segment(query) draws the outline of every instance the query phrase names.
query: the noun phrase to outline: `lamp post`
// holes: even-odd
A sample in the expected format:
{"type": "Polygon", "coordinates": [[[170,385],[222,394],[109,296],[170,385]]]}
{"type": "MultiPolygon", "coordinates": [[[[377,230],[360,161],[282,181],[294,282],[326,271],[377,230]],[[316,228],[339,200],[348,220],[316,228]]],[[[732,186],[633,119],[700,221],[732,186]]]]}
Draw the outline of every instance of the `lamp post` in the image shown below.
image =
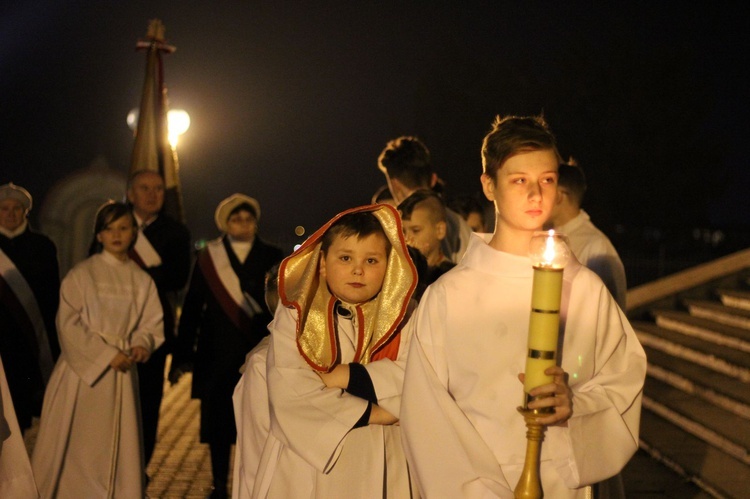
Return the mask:
{"type": "MultiPolygon", "coordinates": [[[[179,136],[183,135],[189,128],[191,123],[190,116],[185,110],[179,109],[170,109],[167,114],[168,128],[168,139],[172,149],[176,149],[179,136]]],[[[133,108],[128,114],[126,120],[128,125],[131,130],[135,131],[137,129],[139,110],[133,108]]]]}

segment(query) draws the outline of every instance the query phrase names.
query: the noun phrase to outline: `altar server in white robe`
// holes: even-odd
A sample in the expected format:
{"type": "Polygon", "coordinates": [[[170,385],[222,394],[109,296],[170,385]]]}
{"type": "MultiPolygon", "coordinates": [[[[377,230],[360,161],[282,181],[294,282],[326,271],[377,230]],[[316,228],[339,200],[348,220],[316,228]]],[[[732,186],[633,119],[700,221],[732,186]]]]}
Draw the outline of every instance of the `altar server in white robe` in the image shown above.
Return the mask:
{"type": "Polygon", "coordinates": [[[560,165],[557,197],[548,225],[567,236],[569,246],[578,261],[593,271],[600,277],[622,309],[626,309],[627,280],[624,266],[614,246],[607,236],[592,223],[588,214],[581,207],[587,188],[585,175],[581,167],[571,158],[572,163],[560,165]]]}
{"type": "Polygon", "coordinates": [[[270,432],[264,448],[251,496],[276,498],[305,497],[409,498],[414,491],[401,445],[398,417],[403,376],[403,360],[408,344],[399,327],[408,311],[416,282],[416,272],[408,254],[397,211],[390,205],[374,205],[350,210],[336,216],[308,239],[295,253],[283,261],[279,275],[279,288],[281,303],[270,326],[271,336],[267,360],[267,379],[270,402],[270,432]]]}
{"type": "MultiPolygon", "coordinates": [[[[232,399],[237,432],[236,446],[234,455],[232,499],[247,499],[251,496],[261,455],[270,430],[270,416],[266,375],[268,350],[271,336],[265,336],[246,356],[245,362],[240,369],[241,377],[234,390],[232,399]]],[[[273,312],[277,309],[279,303],[278,288],[278,274],[280,265],[276,264],[265,275],[265,302],[269,310],[273,312]]]]}
{"type": "Polygon", "coordinates": [[[98,211],[95,224],[96,254],[72,268],[61,284],[61,300],[57,321],[62,353],[53,371],[45,393],[39,432],[32,458],[32,466],[43,498],[134,498],[143,496],[145,471],[138,399],[138,383],[135,365],[146,361],[151,353],[164,341],[162,311],[155,286],[151,277],[127,256],[136,235],[135,222],[129,207],[121,203],[108,203],[98,211]]]}
{"type": "MultiPolygon", "coordinates": [[[[489,242],[475,234],[461,263],[428,288],[410,325],[413,333],[405,377],[401,418],[405,450],[422,493],[427,497],[511,497],[523,467],[526,448],[526,424],[516,408],[523,403],[522,373],[525,367],[533,272],[528,253],[531,236],[547,220],[555,198],[559,158],[553,137],[542,119],[509,117],[497,120],[483,144],[483,192],[495,204],[496,226],[489,242]]],[[[554,413],[540,420],[547,428],[541,456],[541,481],[545,497],[558,499],[587,497],[591,485],[618,473],[637,449],[642,389],[646,368],[645,354],[624,314],[599,278],[572,258],[564,270],[558,366],[546,370],[555,382],[531,390],[533,396],[555,395],[530,401],[529,408],[553,407],[554,413]]]]}
{"type": "Polygon", "coordinates": [[[0,357],[0,498],[23,498],[34,499],[39,497],[22,433],[19,426],[6,378],[3,362],[0,357]]]}

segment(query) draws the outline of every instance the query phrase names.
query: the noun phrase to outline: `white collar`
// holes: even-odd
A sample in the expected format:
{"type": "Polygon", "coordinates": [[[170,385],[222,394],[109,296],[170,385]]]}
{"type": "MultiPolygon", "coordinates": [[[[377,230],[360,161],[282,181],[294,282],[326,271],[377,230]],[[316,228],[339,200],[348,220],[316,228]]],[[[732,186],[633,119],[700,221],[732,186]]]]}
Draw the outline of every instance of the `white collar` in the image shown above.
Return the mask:
{"type": "Polygon", "coordinates": [[[145,221],[140,217],[133,210],[133,214],[136,221],[137,227],[141,230],[145,229],[147,227],[151,224],[157,219],[159,215],[158,214],[153,217],[149,220],[145,221]]]}
{"type": "Polygon", "coordinates": [[[240,263],[244,263],[252,248],[254,241],[239,241],[234,239],[230,236],[227,236],[231,246],[240,263]]]}
{"type": "Polygon", "coordinates": [[[582,225],[586,222],[590,220],[589,216],[585,211],[581,209],[577,215],[564,224],[556,228],[556,230],[564,235],[573,231],[582,225]]]}
{"type": "Polygon", "coordinates": [[[8,230],[3,227],[0,227],[0,233],[10,239],[12,239],[20,235],[25,232],[28,227],[28,220],[24,219],[23,223],[13,231],[8,230]]]}
{"type": "Polygon", "coordinates": [[[99,254],[102,260],[111,265],[124,265],[128,263],[129,259],[121,260],[111,253],[106,250],[102,249],[102,250],[99,254]]]}

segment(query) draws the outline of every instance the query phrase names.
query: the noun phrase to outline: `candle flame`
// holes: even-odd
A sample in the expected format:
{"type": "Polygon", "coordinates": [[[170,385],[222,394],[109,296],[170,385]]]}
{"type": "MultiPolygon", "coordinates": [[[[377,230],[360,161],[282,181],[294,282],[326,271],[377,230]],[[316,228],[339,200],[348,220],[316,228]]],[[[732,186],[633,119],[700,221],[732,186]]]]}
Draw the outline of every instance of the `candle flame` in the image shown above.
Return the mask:
{"type": "Polygon", "coordinates": [[[531,240],[529,248],[529,255],[531,259],[532,266],[536,268],[544,268],[550,270],[560,270],[564,268],[570,253],[565,240],[565,236],[552,230],[535,232],[531,240]]]}
{"type": "Polygon", "coordinates": [[[547,265],[551,265],[554,261],[556,255],[555,250],[555,241],[554,237],[555,233],[553,229],[548,231],[548,236],[546,239],[546,245],[545,250],[543,254],[544,261],[547,265]]]}

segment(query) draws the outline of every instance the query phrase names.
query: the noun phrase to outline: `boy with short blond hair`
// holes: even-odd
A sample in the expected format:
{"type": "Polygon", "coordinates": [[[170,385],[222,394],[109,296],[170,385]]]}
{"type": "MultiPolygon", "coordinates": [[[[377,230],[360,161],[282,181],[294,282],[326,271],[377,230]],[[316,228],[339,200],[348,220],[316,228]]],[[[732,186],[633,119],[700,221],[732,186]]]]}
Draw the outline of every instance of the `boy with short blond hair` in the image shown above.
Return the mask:
{"type": "MultiPolygon", "coordinates": [[[[408,328],[413,336],[405,376],[401,419],[405,451],[422,495],[429,497],[511,497],[524,465],[526,443],[524,418],[515,410],[523,401],[522,375],[526,362],[533,270],[528,254],[531,239],[547,220],[555,199],[559,158],[554,139],[543,119],[534,117],[498,118],[484,141],[482,152],[484,172],[480,177],[485,196],[495,204],[496,223],[489,242],[475,234],[461,263],[428,288],[408,328]]],[[[559,499],[588,498],[588,486],[617,474],[637,449],[642,389],[646,368],[646,357],[630,324],[599,278],[571,257],[564,270],[557,365],[544,371],[554,382],[532,389],[528,409],[548,408],[552,413],[538,419],[547,429],[541,451],[540,474],[544,496],[559,499]]]]}
{"type": "Polygon", "coordinates": [[[353,209],[336,216],[313,235],[292,255],[283,261],[279,273],[279,295],[281,302],[272,323],[267,372],[271,425],[252,493],[253,497],[411,497],[413,488],[401,446],[398,420],[406,343],[399,327],[407,313],[416,281],[416,273],[409,257],[396,210],[387,204],[353,209]]]}
{"type": "Polygon", "coordinates": [[[402,202],[398,207],[401,216],[407,243],[418,250],[425,257],[428,265],[427,286],[443,274],[456,265],[448,259],[443,252],[441,244],[446,235],[446,208],[441,198],[432,190],[422,189],[416,191],[402,202]]]}

